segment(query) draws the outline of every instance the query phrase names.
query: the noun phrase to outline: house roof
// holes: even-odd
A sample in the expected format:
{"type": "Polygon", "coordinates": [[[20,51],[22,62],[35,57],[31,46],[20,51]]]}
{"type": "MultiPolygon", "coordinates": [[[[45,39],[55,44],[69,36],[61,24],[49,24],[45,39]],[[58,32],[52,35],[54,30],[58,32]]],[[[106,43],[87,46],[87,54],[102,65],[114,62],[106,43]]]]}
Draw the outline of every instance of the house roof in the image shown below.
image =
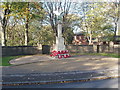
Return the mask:
{"type": "Polygon", "coordinates": [[[82,32],[79,32],[77,33],[74,34],[78,36],[80,35],[84,35],[84,33],[82,32]]]}

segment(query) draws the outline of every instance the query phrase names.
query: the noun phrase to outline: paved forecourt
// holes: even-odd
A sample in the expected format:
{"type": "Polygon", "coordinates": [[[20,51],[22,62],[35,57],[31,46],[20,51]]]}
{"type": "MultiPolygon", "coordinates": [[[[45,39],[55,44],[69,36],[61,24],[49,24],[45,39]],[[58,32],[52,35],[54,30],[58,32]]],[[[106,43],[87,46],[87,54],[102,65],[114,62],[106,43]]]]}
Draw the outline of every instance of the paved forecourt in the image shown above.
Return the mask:
{"type": "Polygon", "coordinates": [[[27,56],[12,60],[9,62],[14,65],[7,67],[2,67],[3,69],[3,75],[2,73],[3,79],[3,84],[18,83],[34,83],[56,82],[63,81],[64,83],[66,79],[66,81],[81,80],[89,79],[103,78],[118,77],[118,58],[115,58],[103,56],[95,56],[85,55],[73,56],[69,58],[63,59],[54,59],[46,55],[34,55],[32,56],[27,56]]]}

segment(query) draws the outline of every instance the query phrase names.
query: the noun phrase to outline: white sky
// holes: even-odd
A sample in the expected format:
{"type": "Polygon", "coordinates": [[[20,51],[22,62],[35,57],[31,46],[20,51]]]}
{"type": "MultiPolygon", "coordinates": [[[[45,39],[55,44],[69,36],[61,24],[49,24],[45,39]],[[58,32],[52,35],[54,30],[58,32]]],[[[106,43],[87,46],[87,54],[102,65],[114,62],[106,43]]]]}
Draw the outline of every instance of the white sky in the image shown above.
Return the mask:
{"type": "Polygon", "coordinates": [[[72,2],[79,2],[77,3],[86,2],[120,2],[120,0],[0,0],[0,2],[6,2],[4,1],[13,2],[65,2],[63,1],[72,2]]]}

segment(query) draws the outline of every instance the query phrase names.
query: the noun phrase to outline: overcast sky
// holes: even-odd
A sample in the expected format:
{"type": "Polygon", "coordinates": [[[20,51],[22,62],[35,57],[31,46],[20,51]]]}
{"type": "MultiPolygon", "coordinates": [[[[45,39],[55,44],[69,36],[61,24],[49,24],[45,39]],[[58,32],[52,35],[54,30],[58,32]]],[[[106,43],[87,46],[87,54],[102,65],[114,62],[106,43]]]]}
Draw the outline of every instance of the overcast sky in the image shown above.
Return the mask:
{"type": "Polygon", "coordinates": [[[9,2],[65,2],[63,1],[72,2],[79,2],[77,3],[86,2],[120,2],[120,0],[0,0],[0,2],[8,1],[9,2]]]}

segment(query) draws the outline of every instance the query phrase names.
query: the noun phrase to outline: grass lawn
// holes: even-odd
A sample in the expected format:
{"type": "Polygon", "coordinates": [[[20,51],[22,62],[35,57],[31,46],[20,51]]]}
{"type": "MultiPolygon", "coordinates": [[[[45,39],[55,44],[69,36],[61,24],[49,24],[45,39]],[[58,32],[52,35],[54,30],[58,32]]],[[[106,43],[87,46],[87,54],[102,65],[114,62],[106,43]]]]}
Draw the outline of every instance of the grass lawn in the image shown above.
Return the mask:
{"type": "Polygon", "coordinates": [[[3,57],[1,58],[0,56],[1,63],[0,61],[0,66],[10,66],[11,64],[9,62],[10,60],[21,57],[23,56],[6,56],[8,57],[3,57]]]}
{"type": "Polygon", "coordinates": [[[25,56],[29,56],[27,55],[21,55],[17,56],[6,56],[1,58],[0,56],[0,66],[10,66],[12,65],[8,62],[13,59],[14,59],[25,56]]]}
{"type": "Polygon", "coordinates": [[[120,55],[119,54],[109,53],[73,53],[70,55],[96,55],[103,56],[107,56],[111,57],[120,58],[120,55]]]}

